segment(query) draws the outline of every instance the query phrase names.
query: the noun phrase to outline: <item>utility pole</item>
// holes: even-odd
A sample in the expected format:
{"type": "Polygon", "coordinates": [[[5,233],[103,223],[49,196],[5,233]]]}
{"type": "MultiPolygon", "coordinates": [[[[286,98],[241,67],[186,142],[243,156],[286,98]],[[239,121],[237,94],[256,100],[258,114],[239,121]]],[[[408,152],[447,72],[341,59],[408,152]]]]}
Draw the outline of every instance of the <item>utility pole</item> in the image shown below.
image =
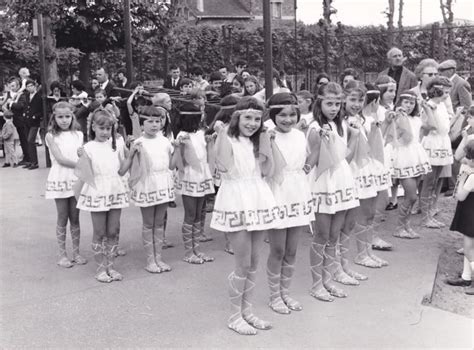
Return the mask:
{"type": "Polygon", "coordinates": [[[294,24],[294,92],[298,91],[298,56],[297,54],[298,52],[297,47],[298,49],[297,29],[297,0],[294,0],[294,17],[295,15],[294,24]]]}
{"type": "Polygon", "coordinates": [[[263,8],[264,42],[264,65],[265,83],[266,99],[268,99],[272,96],[273,92],[273,68],[272,45],[272,38],[271,21],[270,4],[270,0],[263,0],[263,8]]]}

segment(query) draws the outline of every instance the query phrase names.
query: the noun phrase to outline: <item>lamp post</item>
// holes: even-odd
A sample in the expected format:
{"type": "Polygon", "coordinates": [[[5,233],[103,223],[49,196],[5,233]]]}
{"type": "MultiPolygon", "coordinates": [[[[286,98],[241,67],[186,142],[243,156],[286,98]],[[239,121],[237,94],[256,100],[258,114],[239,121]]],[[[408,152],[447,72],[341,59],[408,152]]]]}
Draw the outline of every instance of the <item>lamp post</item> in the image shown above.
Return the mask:
{"type": "Polygon", "coordinates": [[[189,77],[189,41],[185,41],[184,43],[185,47],[186,63],[186,76],[189,77]]]}

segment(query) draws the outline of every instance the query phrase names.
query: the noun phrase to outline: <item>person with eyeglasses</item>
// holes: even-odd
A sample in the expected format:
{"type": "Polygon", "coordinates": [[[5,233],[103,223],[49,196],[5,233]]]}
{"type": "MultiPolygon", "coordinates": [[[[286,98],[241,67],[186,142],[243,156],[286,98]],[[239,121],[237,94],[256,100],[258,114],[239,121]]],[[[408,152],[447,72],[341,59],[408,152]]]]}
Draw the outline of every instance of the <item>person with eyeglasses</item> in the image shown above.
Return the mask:
{"type": "Polygon", "coordinates": [[[417,76],[411,71],[404,66],[404,62],[406,61],[406,57],[404,57],[403,53],[400,49],[396,47],[392,47],[387,53],[387,57],[389,64],[389,68],[386,69],[379,73],[379,76],[387,75],[395,80],[397,88],[396,93],[396,97],[394,102],[398,101],[401,92],[411,89],[417,85],[417,76]]]}

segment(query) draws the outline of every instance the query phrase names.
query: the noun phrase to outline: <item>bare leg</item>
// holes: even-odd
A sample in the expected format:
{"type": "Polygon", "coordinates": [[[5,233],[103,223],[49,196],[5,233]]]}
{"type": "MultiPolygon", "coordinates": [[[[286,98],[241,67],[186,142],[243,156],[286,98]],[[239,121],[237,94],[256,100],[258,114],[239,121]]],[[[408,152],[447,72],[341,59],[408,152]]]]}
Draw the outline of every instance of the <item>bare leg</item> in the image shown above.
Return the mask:
{"type": "Polygon", "coordinates": [[[274,311],[281,314],[289,314],[290,310],[281,297],[280,285],[282,264],[284,256],[287,236],[287,229],[274,229],[269,232],[268,237],[270,241],[270,252],[267,263],[267,274],[270,291],[270,298],[269,307],[274,311]]]}
{"type": "Polygon", "coordinates": [[[281,279],[280,284],[281,296],[283,300],[290,310],[297,311],[303,310],[301,304],[297,301],[290,297],[289,293],[289,289],[291,284],[292,278],[294,271],[294,266],[296,258],[296,254],[298,243],[300,233],[305,229],[304,225],[299,227],[292,227],[287,229],[287,238],[286,242],[285,255],[283,259],[281,271],[281,279]]]}
{"type": "Polygon", "coordinates": [[[60,267],[69,268],[73,266],[73,263],[68,259],[66,249],[66,231],[68,219],[69,209],[68,199],[55,199],[56,206],[57,210],[57,218],[56,235],[58,246],[58,259],[57,263],[60,267]]]}
{"type": "Polygon", "coordinates": [[[107,223],[107,212],[91,212],[91,216],[92,220],[93,230],[92,249],[94,253],[94,258],[97,264],[97,272],[95,277],[99,282],[110,283],[112,280],[111,276],[108,275],[107,270],[107,253],[104,241],[106,237],[107,223]]]}
{"type": "Polygon", "coordinates": [[[114,261],[116,256],[116,252],[118,247],[118,242],[120,227],[120,223],[121,209],[110,209],[107,213],[107,234],[105,247],[107,252],[107,274],[111,277],[113,281],[120,281],[124,278],[121,274],[114,269],[114,261]]]}

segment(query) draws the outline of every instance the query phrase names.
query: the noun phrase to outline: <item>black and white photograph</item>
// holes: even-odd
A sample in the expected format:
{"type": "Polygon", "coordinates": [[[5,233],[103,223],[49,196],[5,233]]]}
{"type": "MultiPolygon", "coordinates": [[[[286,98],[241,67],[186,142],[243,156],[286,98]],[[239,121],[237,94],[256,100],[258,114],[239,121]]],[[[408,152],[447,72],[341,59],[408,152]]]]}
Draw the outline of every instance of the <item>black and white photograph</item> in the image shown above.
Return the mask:
{"type": "Polygon", "coordinates": [[[0,0],[0,349],[474,349],[474,291],[474,0],[0,0]]]}

